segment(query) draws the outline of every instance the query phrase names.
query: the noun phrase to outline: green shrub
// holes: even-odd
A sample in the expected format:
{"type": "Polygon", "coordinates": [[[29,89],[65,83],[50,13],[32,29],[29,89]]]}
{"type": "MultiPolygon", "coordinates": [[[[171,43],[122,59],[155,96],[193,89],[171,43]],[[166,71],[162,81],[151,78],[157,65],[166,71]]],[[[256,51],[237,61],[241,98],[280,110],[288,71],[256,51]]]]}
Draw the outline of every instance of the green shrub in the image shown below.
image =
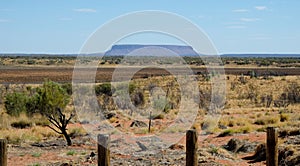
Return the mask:
{"type": "Polygon", "coordinates": [[[209,150],[209,154],[210,152],[213,156],[214,155],[218,154],[219,148],[214,146],[211,146],[209,150]]]}
{"type": "Polygon", "coordinates": [[[129,94],[132,94],[136,89],[137,88],[135,84],[131,83],[128,85],[128,90],[129,94]]]}
{"type": "Polygon", "coordinates": [[[32,152],[32,157],[40,157],[41,155],[42,154],[38,152],[34,152],[33,154],[32,152]]]}
{"type": "Polygon", "coordinates": [[[114,92],[114,90],[110,83],[106,83],[98,85],[95,87],[95,92],[97,96],[104,94],[109,96],[113,96],[112,95],[114,92]]]}
{"type": "Polygon", "coordinates": [[[72,84],[70,83],[64,83],[66,84],[62,84],[61,87],[66,91],[68,95],[72,95],[72,84]]]}
{"type": "Polygon", "coordinates": [[[37,163],[33,164],[28,166],[41,166],[41,164],[37,163]]]}
{"type": "Polygon", "coordinates": [[[5,96],[5,107],[8,114],[12,116],[18,116],[22,113],[25,113],[26,111],[26,104],[28,100],[27,96],[23,93],[13,92],[15,93],[10,93],[5,96]]]}
{"type": "Polygon", "coordinates": [[[73,150],[71,150],[67,152],[67,155],[73,155],[71,156],[75,155],[75,151],[73,150]]]}
{"type": "Polygon", "coordinates": [[[28,59],[27,62],[28,65],[32,65],[36,63],[37,62],[33,59],[28,59]]]}

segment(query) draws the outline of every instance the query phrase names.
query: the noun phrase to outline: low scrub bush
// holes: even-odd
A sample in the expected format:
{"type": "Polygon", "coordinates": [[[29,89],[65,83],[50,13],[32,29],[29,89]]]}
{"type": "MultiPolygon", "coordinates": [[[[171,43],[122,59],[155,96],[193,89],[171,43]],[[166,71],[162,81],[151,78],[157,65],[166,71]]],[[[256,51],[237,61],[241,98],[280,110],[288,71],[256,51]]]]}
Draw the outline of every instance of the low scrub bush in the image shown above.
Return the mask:
{"type": "Polygon", "coordinates": [[[275,124],[278,123],[279,119],[278,117],[263,117],[265,118],[260,118],[256,120],[255,120],[254,124],[261,125],[275,124]]]}
{"type": "Polygon", "coordinates": [[[105,83],[103,84],[97,85],[95,88],[95,92],[97,96],[104,94],[108,96],[112,96],[112,94],[113,94],[115,90],[114,89],[110,83],[105,83]]]}
{"type": "Polygon", "coordinates": [[[5,106],[7,113],[8,114],[12,116],[18,116],[22,113],[25,113],[26,111],[26,104],[28,100],[27,96],[23,93],[13,92],[15,93],[8,93],[5,97],[5,106]]]}
{"type": "Polygon", "coordinates": [[[232,136],[235,132],[233,129],[228,129],[224,131],[219,134],[218,137],[232,136]]]}
{"type": "Polygon", "coordinates": [[[294,82],[292,83],[285,89],[284,93],[282,93],[280,98],[281,100],[285,100],[289,102],[290,103],[300,103],[300,85],[298,83],[294,82]]]}
{"type": "Polygon", "coordinates": [[[236,130],[235,132],[238,133],[245,133],[243,134],[248,133],[253,129],[248,125],[246,126],[244,126],[237,129],[236,130]]]}
{"type": "Polygon", "coordinates": [[[28,128],[32,126],[32,123],[29,121],[23,120],[19,120],[21,121],[12,122],[11,125],[12,127],[16,128],[25,129],[23,128],[28,128]]]}
{"type": "Polygon", "coordinates": [[[82,136],[86,134],[85,130],[82,128],[71,128],[69,132],[69,136],[73,138],[75,137],[82,136]]]}

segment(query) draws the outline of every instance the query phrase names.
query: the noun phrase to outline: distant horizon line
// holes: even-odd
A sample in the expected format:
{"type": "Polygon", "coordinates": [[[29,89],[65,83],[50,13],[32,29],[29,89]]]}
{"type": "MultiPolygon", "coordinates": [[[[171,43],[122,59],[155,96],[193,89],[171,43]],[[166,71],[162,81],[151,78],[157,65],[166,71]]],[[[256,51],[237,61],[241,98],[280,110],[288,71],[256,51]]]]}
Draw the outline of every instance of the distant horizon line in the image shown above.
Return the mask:
{"type": "MultiPolygon", "coordinates": [[[[23,53],[17,52],[0,52],[0,56],[9,55],[43,55],[71,55],[88,54],[99,54],[104,55],[105,53],[106,52],[102,53],[101,52],[97,53],[58,53],[40,52],[23,53]]],[[[263,52],[265,53],[259,52],[245,52],[241,53],[237,52],[233,53],[231,52],[227,52],[229,53],[219,53],[217,54],[221,56],[232,55],[300,55],[300,51],[299,53],[281,52],[279,53],[263,52]]],[[[124,55],[108,55],[111,56],[126,56],[124,55]]]]}

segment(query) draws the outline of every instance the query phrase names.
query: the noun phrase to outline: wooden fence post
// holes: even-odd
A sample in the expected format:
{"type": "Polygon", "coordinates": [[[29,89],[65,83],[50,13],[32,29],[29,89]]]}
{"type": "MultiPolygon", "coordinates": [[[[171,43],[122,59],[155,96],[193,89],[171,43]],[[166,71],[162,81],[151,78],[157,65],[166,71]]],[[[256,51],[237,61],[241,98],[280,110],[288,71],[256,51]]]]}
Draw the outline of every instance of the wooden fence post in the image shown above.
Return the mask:
{"type": "Polygon", "coordinates": [[[198,146],[197,139],[198,141],[198,136],[196,130],[188,130],[186,136],[186,166],[197,166],[198,164],[197,150],[198,146]]]}
{"type": "Polygon", "coordinates": [[[98,166],[110,166],[110,150],[109,152],[110,139],[109,135],[107,135],[99,134],[98,137],[98,166]]]}
{"type": "Polygon", "coordinates": [[[266,154],[267,166],[278,166],[278,130],[276,128],[272,127],[268,127],[267,130],[267,141],[266,154]]]}
{"type": "Polygon", "coordinates": [[[153,111],[150,111],[149,120],[148,133],[152,132],[151,131],[151,124],[152,114],[151,116],[152,112],[153,111]]]}
{"type": "Polygon", "coordinates": [[[3,139],[0,139],[0,166],[7,166],[7,141],[3,139]]]}

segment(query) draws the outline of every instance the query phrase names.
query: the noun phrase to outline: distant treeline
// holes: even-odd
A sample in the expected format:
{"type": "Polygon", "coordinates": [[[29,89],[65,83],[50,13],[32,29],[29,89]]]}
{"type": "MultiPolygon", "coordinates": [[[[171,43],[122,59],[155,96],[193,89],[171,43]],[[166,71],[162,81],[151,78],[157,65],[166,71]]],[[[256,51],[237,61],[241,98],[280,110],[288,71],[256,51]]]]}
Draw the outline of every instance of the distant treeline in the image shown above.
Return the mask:
{"type": "MultiPolygon", "coordinates": [[[[218,56],[227,58],[229,57],[234,58],[300,58],[300,54],[221,54],[218,56]]],[[[80,54],[34,54],[12,53],[0,53],[0,57],[45,57],[49,58],[54,57],[76,57],[80,54]]],[[[103,53],[92,53],[90,54],[83,54],[81,55],[96,56],[102,56],[105,54],[103,53]]],[[[105,57],[111,57],[115,58],[122,57],[125,55],[105,55],[105,57]]],[[[199,57],[194,55],[188,56],[184,56],[181,57],[199,57]]],[[[200,53],[199,55],[201,55],[200,53]]]]}
{"type": "MultiPolygon", "coordinates": [[[[300,67],[300,55],[292,54],[290,56],[287,54],[271,54],[275,56],[268,55],[256,54],[234,54],[230,55],[222,55],[221,57],[222,63],[220,60],[221,65],[227,65],[231,64],[240,65],[247,65],[268,66],[273,65],[279,67],[300,67]]],[[[47,60],[49,64],[53,64],[62,63],[68,62],[68,60],[75,60],[78,56],[75,54],[0,54],[0,66],[3,59],[14,59],[14,62],[18,64],[36,64],[36,60],[47,60]]],[[[100,54],[89,54],[87,55],[83,55],[93,59],[101,59],[100,64],[119,64],[124,62],[130,63],[134,63],[130,61],[135,59],[127,59],[122,56],[104,56],[100,54]]],[[[204,60],[196,56],[183,56],[182,58],[184,59],[186,64],[199,66],[201,65],[205,65],[204,60]]],[[[161,60],[163,64],[169,63],[172,64],[179,60],[168,57],[164,57],[158,58],[154,56],[157,61],[157,59],[161,60]]],[[[152,60],[150,56],[144,57],[143,55],[142,60],[146,61],[148,60],[152,60]]]]}

